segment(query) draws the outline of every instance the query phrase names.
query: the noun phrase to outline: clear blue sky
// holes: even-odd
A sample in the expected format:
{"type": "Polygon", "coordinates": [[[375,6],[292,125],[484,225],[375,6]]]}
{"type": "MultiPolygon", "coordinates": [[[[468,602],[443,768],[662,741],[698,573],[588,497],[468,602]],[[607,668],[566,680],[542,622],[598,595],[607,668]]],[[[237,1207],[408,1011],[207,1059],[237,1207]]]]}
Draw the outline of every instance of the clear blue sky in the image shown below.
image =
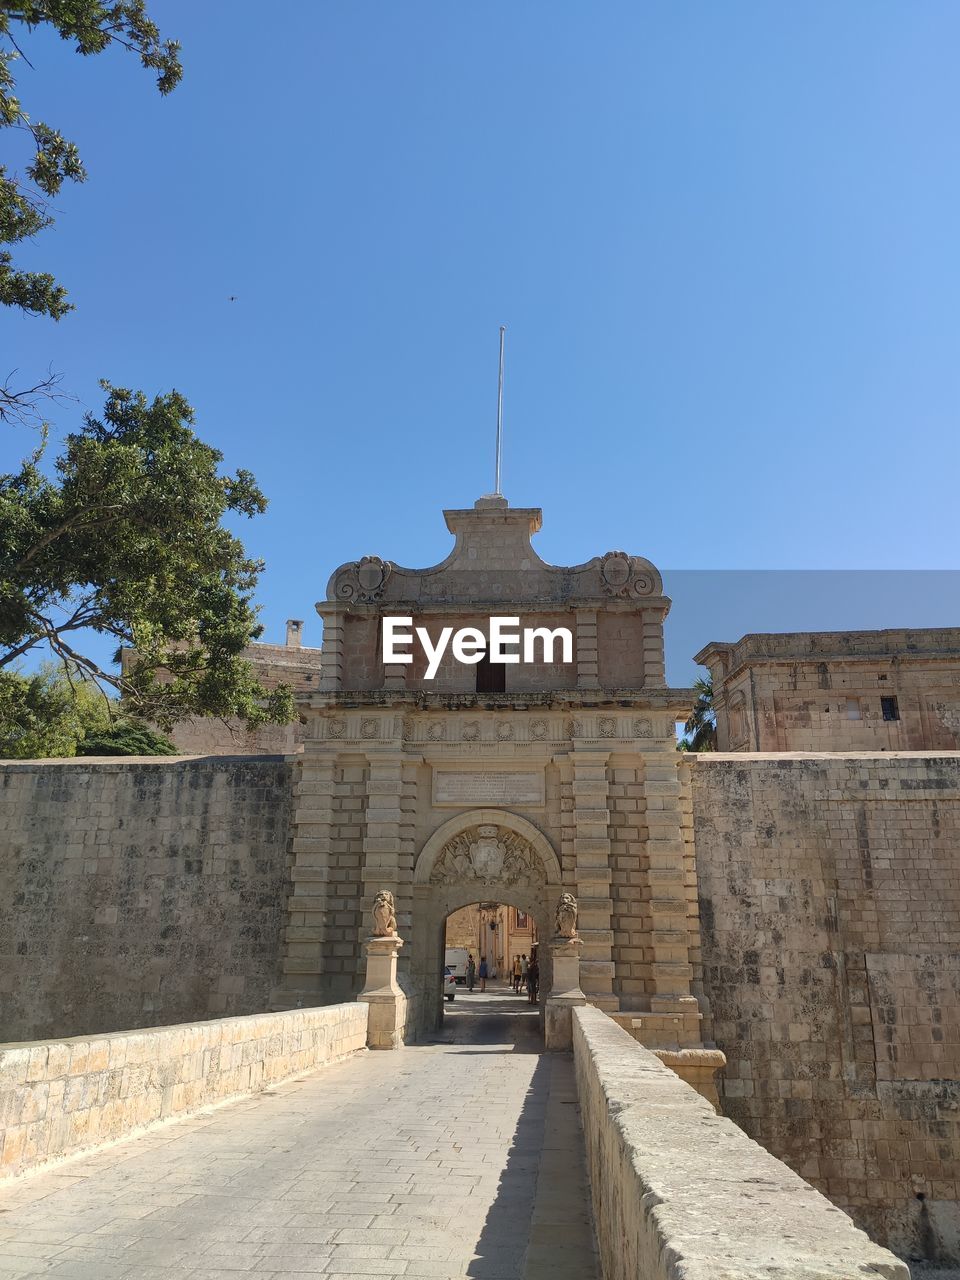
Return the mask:
{"type": "MultiPolygon", "coordinates": [[[[320,635],[312,607],[337,563],[371,552],[414,566],[437,562],[450,547],[439,509],[469,504],[492,485],[497,325],[508,324],[504,491],[513,504],[544,506],[541,555],[568,564],[619,546],[672,568],[957,568],[957,476],[960,399],[960,9],[954,0],[773,3],[528,0],[484,4],[327,0],[265,8],[243,0],[152,0],[152,16],[183,43],[184,83],[164,100],[134,58],[117,51],[86,60],[51,38],[29,39],[20,88],[26,108],[77,140],[91,176],[58,198],[58,222],[18,259],[61,276],[79,309],[60,322],[0,315],[2,370],[58,368],[83,407],[99,405],[98,376],[155,393],[176,386],[196,405],[200,433],[257,476],[272,501],[267,516],[242,528],[249,549],[268,561],[261,592],[268,639],[280,638],[285,616],[308,618],[307,643],[320,635]]],[[[818,614],[811,596],[810,627],[957,623],[957,600],[932,599],[928,610],[818,614]]],[[[741,626],[704,624],[702,640],[754,628],[754,617],[741,626]]],[[[30,443],[23,432],[3,440],[5,466],[30,443]]],[[[79,407],[59,411],[58,428],[76,425],[79,407]]]]}

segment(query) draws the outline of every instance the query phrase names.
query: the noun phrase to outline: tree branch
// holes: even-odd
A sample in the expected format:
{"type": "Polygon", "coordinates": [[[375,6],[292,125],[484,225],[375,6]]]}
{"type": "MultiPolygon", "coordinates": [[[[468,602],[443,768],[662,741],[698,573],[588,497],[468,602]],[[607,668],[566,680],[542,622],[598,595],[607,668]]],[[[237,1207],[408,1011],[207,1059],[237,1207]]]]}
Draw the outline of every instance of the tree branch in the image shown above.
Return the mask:
{"type": "Polygon", "coordinates": [[[12,571],[16,572],[26,567],[37,554],[80,523],[82,528],[89,528],[98,522],[92,520],[88,523],[81,524],[84,517],[97,513],[122,510],[119,504],[98,506],[87,508],[77,512],[55,529],[50,531],[31,547],[21,559],[12,566],[12,571]]]}
{"type": "Polygon", "coordinates": [[[44,401],[59,403],[69,400],[75,400],[74,396],[59,389],[63,374],[51,372],[32,386],[14,390],[13,380],[18,371],[14,369],[8,374],[0,388],[0,421],[12,424],[39,427],[43,422],[43,416],[39,405],[44,401]]]}

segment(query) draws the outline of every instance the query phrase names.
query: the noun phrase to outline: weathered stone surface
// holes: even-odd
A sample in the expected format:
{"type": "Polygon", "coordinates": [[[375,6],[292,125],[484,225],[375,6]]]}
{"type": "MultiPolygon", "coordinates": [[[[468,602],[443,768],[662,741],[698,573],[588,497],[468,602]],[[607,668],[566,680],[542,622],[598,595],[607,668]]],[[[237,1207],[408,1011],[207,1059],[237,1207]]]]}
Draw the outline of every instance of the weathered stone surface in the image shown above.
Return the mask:
{"type": "Polygon", "coordinates": [[[0,1041],[89,1033],[263,1011],[277,981],[286,892],[286,847],[292,799],[292,766],[279,759],[248,760],[222,757],[194,760],[79,760],[0,763],[0,1041]]]}
{"type": "Polygon", "coordinates": [[[960,740],[960,628],[900,629],[868,631],[748,634],[735,643],[710,643],[695,658],[711,670],[720,751],[888,751],[958,749],[960,740]]]}
{"type": "Polygon", "coordinates": [[[842,1212],[725,1118],[718,1116],[706,1101],[598,1009],[583,1007],[572,1010],[575,1060],[599,1246],[606,1280],[831,1280],[851,1280],[855,1275],[910,1280],[906,1265],[868,1239],[842,1212]]]}
{"type": "Polygon", "coordinates": [[[226,1100],[242,1097],[365,1048],[367,1033],[367,1005],[349,1004],[110,1034],[101,1038],[0,1045],[0,1178],[23,1172],[39,1164],[125,1138],[160,1121],[177,1118],[226,1100]]]}
{"type": "Polygon", "coordinates": [[[722,1111],[851,1214],[869,1232],[909,1256],[956,1258],[960,1252],[960,891],[960,753],[871,755],[709,754],[688,760],[692,807],[688,833],[695,841],[702,924],[704,989],[712,1010],[714,1037],[728,1059],[721,1090],[722,1111]]]}

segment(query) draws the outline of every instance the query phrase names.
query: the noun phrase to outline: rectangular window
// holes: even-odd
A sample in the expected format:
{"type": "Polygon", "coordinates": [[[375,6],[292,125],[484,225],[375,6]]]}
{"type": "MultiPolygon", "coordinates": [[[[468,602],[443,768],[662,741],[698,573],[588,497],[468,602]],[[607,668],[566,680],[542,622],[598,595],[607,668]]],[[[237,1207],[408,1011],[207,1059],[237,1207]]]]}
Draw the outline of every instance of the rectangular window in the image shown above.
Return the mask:
{"type": "Polygon", "coordinates": [[[858,698],[847,698],[846,703],[846,715],[849,720],[860,720],[861,716],[860,703],[858,698]]]}
{"type": "Polygon", "coordinates": [[[881,707],[882,717],[884,721],[896,721],[900,719],[897,698],[893,696],[881,698],[881,707]]]}
{"type": "Polygon", "coordinates": [[[487,649],[476,667],[476,691],[490,693],[505,692],[506,665],[502,663],[492,663],[487,649]]]}
{"type": "Polygon", "coordinates": [[[516,909],[515,912],[516,923],[515,927],[519,930],[524,930],[528,928],[528,916],[527,912],[516,909]]]}

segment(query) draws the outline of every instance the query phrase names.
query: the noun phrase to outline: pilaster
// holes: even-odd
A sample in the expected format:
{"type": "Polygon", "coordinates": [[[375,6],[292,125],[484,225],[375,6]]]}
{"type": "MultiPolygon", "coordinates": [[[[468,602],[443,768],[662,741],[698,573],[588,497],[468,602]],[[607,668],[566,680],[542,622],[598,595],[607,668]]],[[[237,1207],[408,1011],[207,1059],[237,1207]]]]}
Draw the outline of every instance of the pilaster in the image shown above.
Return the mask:
{"type": "Polygon", "coordinates": [[[598,617],[596,609],[575,609],[576,638],[577,687],[583,689],[596,689],[600,688],[598,649],[598,617]]]}
{"type": "Polygon", "coordinates": [[[314,754],[308,745],[300,764],[299,777],[295,785],[296,806],[291,844],[290,893],[288,900],[280,985],[272,1002],[276,1009],[322,1003],[321,990],[327,922],[337,760],[334,753],[314,754]]]}
{"type": "MultiPolygon", "coordinates": [[[[415,848],[416,777],[420,756],[407,756],[399,749],[367,750],[368,765],[364,821],[361,912],[365,915],[371,907],[376,893],[381,889],[391,889],[395,898],[399,931],[409,938],[412,919],[412,889],[415,848]]],[[[405,972],[409,962],[409,956],[401,957],[401,972],[405,972]]]]}
{"type": "Polygon", "coordinates": [[[691,986],[693,971],[689,956],[688,895],[685,872],[685,849],[682,830],[681,789],[675,753],[666,751],[645,757],[644,783],[646,810],[650,922],[650,1014],[635,1015],[648,1033],[641,1040],[646,1045],[700,1045],[701,1035],[699,1007],[691,986]]]}
{"type": "Polygon", "coordinates": [[[609,750],[574,750],[569,757],[573,772],[572,785],[575,870],[579,911],[578,930],[582,946],[580,968],[581,986],[589,1002],[605,1010],[618,1009],[618,1001],[613,992],[614,972],[612,918],[608,791],[608,770],[609,750]]]}
{"type": "Polygon", "coordinates": [[[646,687],[657,687],[665,684],[665,663],[663,629],[663,615],[648,610],[644,612],[642,625],[643,645],[643,682],[646,687]]]}
{"type": "Polygon", "coordinates": [[[320,692],[329,692],[339,690],[342,686],[343,653],[344,649],[344,616],[338,607],[326,604],[322,610],[318,605],[318,610],[323,619],[323,641],[321,653],[319,688],[320,692]]]}

